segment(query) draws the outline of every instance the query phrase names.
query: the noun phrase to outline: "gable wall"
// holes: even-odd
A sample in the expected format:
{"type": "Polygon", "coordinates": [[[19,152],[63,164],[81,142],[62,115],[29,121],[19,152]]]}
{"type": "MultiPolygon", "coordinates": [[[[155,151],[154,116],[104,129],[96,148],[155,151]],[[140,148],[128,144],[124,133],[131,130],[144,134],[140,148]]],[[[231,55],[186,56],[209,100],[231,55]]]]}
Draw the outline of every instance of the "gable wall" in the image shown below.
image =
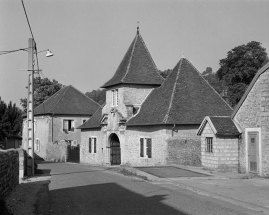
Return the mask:
{"type": "Polygon", "coordinates": [[[202,162],[202,166],[212,169],[217,169],[223,171],[233,171],[237,172],[238,170],[238,138],[236,137],[224,137],[216,136],[213,131],[209,123],[207,121],[206,124],[201,134],[201,152],[202,156],[201,158],[202,162]],[[213,151],[212,153],[206,152],[206,137],[213,137],[213,151]]]}
{"type": "MultiPolygon", "coordinates": [[[[35,153],[37,156],[36,158],[40,157],[41,158],[45,159],[46,157],[47,144],[49,140],[50,130],[50,121],[51,117],[47,116],[36,116],[35,119],[35,129],[34,127],[35,132],[34,135],[35,139],[35,143],[38,138],[40,141],[40,150],[38,151],[37,152],[35,148],[35,153]]],[[[28,153],[27,132],[27,119],[26,117],[23,121],[23,135],[22,146],[28,153]]]]}
{"type": "Polygon", "coordinates": [[[239,124],[242,130],[242,137],[241,142],[239,146],[240,172],[246,172],[245,141],[245,128],[255,128],[260,127],[261,131],[262,159],[263,173],[269,174],[269,70],[262,73],[255,83],[241,106],[234,117],[235,121],[239,124]]]}

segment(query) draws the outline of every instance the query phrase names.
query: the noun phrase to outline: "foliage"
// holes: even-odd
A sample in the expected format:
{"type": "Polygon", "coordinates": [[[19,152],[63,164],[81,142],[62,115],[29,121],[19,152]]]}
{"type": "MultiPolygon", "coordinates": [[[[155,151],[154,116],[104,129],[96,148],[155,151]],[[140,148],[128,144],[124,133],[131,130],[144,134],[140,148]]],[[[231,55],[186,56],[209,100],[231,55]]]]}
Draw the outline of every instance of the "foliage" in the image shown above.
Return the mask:
{"type": "Polygon", "coordinates": [[[167,78],[172,71],[171,69],[168,69],[163,71],[159,70],[159,74],[165,79],[167,78]]]}
{"type": "MultiPolygon", "coordinates": [[[[43,78],[37,77],[35,78],[34,79],[34,108],[38,106],[44,102],[47,99],[62,88],[64,85],[61,84],[57,81],[53,79],[51,82],[48,78],[41,79],[43,78]]],[[[23,98],[22,100],[21,98],[21,104],[25,113],[27,110],[27,98],[23,98]]]]}
{"type": "Polygon", "coordinates": [[[227,53],[227,57],[220,60],[220,68],[216,73],[220,81],[224,82],[228,89],[228,93],[232,106],[236,105],[240,99],[253,78],[259,69],[268,61],[268,57],[266,51],[266,49],[261,46],[261,43],[253,41],[243,45],[237,46],[227,53]]]}
{"type": "Polygon", "coordinates": [[[99,104],[102,105],[106,102],[106,91],[104,88],[103,90],[97,89],[99,90],[94,90],[90,92],[87,92],[84,94],[99,104]]]}
{"type": "Polygon", "coordinates": [[[220,94],[225,90],[226,86],[224,82],[219,80],[218,76],[213,71],[211,67],[207,67],[205,71],[202,74],[203,78],[220,94]]]}
{"type": "Polygon", "coordinates": [[[16,108],[16,104],[12,104],[11,100],[8,105],[3,101],[1,100],[1,96],[0,98],[0,140],[4,140],[5,138],[14,137],[15,137],[21,134],[22,128],[22,110],[17,107],[16,108]]]}

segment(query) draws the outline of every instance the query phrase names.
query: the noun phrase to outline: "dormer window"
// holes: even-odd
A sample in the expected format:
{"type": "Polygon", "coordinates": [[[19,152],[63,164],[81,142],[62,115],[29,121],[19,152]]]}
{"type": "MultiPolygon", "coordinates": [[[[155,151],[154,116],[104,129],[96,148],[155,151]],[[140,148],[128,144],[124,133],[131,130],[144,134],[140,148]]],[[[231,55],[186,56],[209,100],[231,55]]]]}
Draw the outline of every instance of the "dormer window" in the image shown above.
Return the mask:
{"type": "Polygon", "coordinates": [[[111,95],[112,99],[112,107],[117,106],[118,106],[118,89],[115,89],[111,91],[112,93],[112,97],[111,95]]]}

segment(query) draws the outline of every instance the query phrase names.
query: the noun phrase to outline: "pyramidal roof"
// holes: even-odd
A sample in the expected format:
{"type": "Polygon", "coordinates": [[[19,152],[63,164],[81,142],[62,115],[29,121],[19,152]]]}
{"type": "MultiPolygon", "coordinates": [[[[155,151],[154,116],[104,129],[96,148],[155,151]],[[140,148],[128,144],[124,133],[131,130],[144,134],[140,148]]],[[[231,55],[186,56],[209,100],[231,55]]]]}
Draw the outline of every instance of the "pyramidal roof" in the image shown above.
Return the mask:
{"type": "Polygon", "coordinates": [[[71,85],[64,87],[60,90],[54,94],[37,107],[34,110],[34,115],[54,114],[73,115],[93,115],[98,108],[101,106],[71,85]]]}
{"type": "Polygon", "coordinates": [[[123,84],[134,84],[157,85],[162,85],[163,79],[159,74],[156,66],[138,30],[137,29],[137,33],[126,54],[125,55],[113,77],[101,87],[106,88],[114,85],[123,84]]]}
{"type": "Polygon", "coordinates": [[[203,120],[205,116],[230,116],[233,110],[210,85],[206,81],[201,75],[187,59],[183,58],[176,65],[171,73],[159,88],[154,89],[142,105],[138,114],[127,122],[127,126],[138,125],[169,124],[200,124],[203,120]]]}

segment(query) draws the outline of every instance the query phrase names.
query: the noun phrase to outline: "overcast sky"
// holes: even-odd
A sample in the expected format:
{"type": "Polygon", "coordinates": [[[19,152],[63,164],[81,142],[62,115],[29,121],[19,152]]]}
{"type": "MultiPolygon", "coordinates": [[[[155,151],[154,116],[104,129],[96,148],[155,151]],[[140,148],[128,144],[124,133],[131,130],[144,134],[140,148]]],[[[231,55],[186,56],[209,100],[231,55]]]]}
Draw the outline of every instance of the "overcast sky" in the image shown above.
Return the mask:
{"type": "MultiPolygon", "coordinates": [[[[93,1],[87,0],[24,0],[24,2],[37,46],[38,51],[49,49],[54,53],[54,57],[46,58],[45,52],[38,54],[39,64],[45,77],[56,80],[65,85],[72,85],[84,93],[98,88],[113,76],[123,57],[135,36],[137,24],[139,20],[140,32],[159,70],[172,69],[180,59],[183,51],[185,56],[201,73],[208,67],[212,67],[214,72],[219,69],[219,60],[225,58],[228,51],[237,46],[253,41],[261,42],[263,47],[269,50],[269,1],[264,0],[240,1],[225,0],[217,1],[188,0],[184,1],[177,0],[97,0],[93,1]]],[[[22,6],[21,0],[0,0],[0,51],[11,50],[28,47],[28,40],[31,36],[22,6]]],[[[19,106],[20,98],[27,97],[27,71],[19,71],[19,69],[28,69],[28,52],[21,51],[12,54],[0,55],[0,95],[5,102],[13,101],[19,106]]]]}

